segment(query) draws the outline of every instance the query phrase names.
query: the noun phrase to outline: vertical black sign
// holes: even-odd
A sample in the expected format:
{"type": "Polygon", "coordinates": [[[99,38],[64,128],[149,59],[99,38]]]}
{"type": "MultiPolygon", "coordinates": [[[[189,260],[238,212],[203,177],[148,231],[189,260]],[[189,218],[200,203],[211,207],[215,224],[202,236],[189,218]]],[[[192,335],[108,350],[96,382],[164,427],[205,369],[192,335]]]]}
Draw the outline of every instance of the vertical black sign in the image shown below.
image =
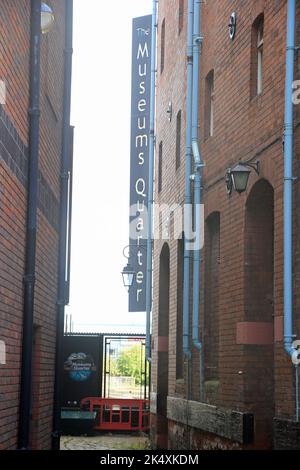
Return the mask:
{"type": "Polygon", "coordinates": [[[101,397],[101,387],[102,389],[103,338],[101,335],[93,337],[91,336],[64,336],[63,347],[63,386],[62,407],[79,407],[82,399],[89,396],[101,397]]]}
{"type": "Polygon", "coordinates": [[[147,242],[147,213],[149,152],[150,105],[151,67],[151,26],[152,16],[149,15],[133,19],[132,60],[132,84],[131,107],[131,163],[130,186],[130,234],[129,238],[130,250],[130,263],[136,273],[133,285],[129,291],[129,312],[141,312],[146,310],[146,266],[147,252],[146,248],[147,242]]]}

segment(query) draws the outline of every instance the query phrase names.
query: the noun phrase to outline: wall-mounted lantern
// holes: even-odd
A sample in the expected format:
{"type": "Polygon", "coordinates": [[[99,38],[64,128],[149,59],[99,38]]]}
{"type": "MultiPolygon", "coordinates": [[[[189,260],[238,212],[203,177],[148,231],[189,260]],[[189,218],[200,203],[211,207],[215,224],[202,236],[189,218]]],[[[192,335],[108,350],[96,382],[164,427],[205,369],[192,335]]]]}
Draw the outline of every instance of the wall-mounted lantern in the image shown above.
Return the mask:
{"type": "Polygon", "coordinates": [[[49,32],[52,28],[55,20],[53,12],[50,6],[49,7],[46,3],[42,3],[41,6],[41,30],[42,34],[45,34],[49,32]]]}
{"type": "Polygon", "coordinates": [[[167,112],[169,121],[170,123],[172,119],[173,110],[172,103],[171,100],[168,104],[167,112]]]}
{"type": "Polygon", "coordinates": [[[246,191],[250,174],[252,168],[259,176],[260,169],[259,164],[259,160],[254,163],[249,163],[239,162],[233,169],[229,168],[226,173],[225,179],[227,188],[227,192],[230,196],[233,189],[240,194],[245,191],[246,191]]]}
{"type": "Polygon", "coordinates": [[[129,262],[128,262],[126,266],[124,268],[121,274],[122,274],[122,276],[124,287],[127,289],[128,293],[133,284],[134,278],[136,274],[133,269],[129,262]]]}
{"type": "Polygon", "coordinates": [[[237,22],[237,17],[236,12],[234,12],[230,15],[230,19],[228,27],[229,27],[229,36],[231,40],[233,40],[235,36],[236,32],[237,22]]]}

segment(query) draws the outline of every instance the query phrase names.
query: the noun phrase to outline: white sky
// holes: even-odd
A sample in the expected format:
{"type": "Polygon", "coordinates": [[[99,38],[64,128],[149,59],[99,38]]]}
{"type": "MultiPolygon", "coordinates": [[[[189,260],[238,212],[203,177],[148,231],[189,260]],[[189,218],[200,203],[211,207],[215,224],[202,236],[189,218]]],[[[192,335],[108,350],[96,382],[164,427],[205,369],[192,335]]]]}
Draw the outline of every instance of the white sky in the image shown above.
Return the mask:
{"type": "Polygon", "coordinates": [[[145,314],[128,313],[128,295],[123,285],[120,273],[126,263],[122,250],[128,242],[130,131],[131,67],[131,38],[132,18],[149,14],[152,10],[152,0],[117,0],[113,1],[95,0],[74,0],[74,47],[73,72],[72,123],[75,127],[73,211],[71,280],[71,291],[70,306],[66,308],[66,313],[72,315],[75,330],[95,331],[104,330],[115,331],[118,324],[120,331],[140,330],[145,321],[145,314]]]}

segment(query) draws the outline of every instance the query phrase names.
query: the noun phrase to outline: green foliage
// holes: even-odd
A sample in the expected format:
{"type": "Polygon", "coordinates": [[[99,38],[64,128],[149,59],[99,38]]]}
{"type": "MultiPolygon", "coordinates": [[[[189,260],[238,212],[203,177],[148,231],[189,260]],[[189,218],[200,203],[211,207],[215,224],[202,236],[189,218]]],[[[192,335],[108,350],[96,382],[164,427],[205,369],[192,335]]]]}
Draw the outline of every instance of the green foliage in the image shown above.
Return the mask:
{"type": "Polygon", "coordinates": [[[121,353],[117,361],[117,366],[121,376],[134,377],[136,385],[140,385],[143,381],[143,377],[141,374],[141,367],[144,363],[145,359],[145,354],[143,349],[137,344],[128,349],[124,349],[121,353]]]}
{"type": "Polygon", "coordinates": [[[111,361],[110,366],[110,371],[112,376],[134,377],[136,385],[140,385],[144,383],[144,374],[141,374],[141,366],[144,370],[145,356],[145,351],[138,343],[129,348],[123,350],[120,354],[117,359],[111,361]]]}

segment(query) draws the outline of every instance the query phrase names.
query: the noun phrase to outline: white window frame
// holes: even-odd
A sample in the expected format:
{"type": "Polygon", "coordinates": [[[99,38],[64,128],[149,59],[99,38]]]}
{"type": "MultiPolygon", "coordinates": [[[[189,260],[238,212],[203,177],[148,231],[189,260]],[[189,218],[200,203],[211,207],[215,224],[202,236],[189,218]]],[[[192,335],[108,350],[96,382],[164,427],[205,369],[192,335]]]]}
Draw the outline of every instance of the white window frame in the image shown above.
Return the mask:
{"type": "Polygon", "coordinates": [[[264,34],[264,25],[263,21],[259,24],[257,34],[257,95],[261,94],[263,90],[263,56],[264,34]]]}
{"type": "Polygon", "coordinates": [[[210,77],[209,84],[209,97],[210,103],[209,101],[210,111],[209,109],[210,114],[209,119],[210,119],[209,126],[209,136],[211,136],[212,137],[214,133],[214,74],[212,73],[210,77]]]}

